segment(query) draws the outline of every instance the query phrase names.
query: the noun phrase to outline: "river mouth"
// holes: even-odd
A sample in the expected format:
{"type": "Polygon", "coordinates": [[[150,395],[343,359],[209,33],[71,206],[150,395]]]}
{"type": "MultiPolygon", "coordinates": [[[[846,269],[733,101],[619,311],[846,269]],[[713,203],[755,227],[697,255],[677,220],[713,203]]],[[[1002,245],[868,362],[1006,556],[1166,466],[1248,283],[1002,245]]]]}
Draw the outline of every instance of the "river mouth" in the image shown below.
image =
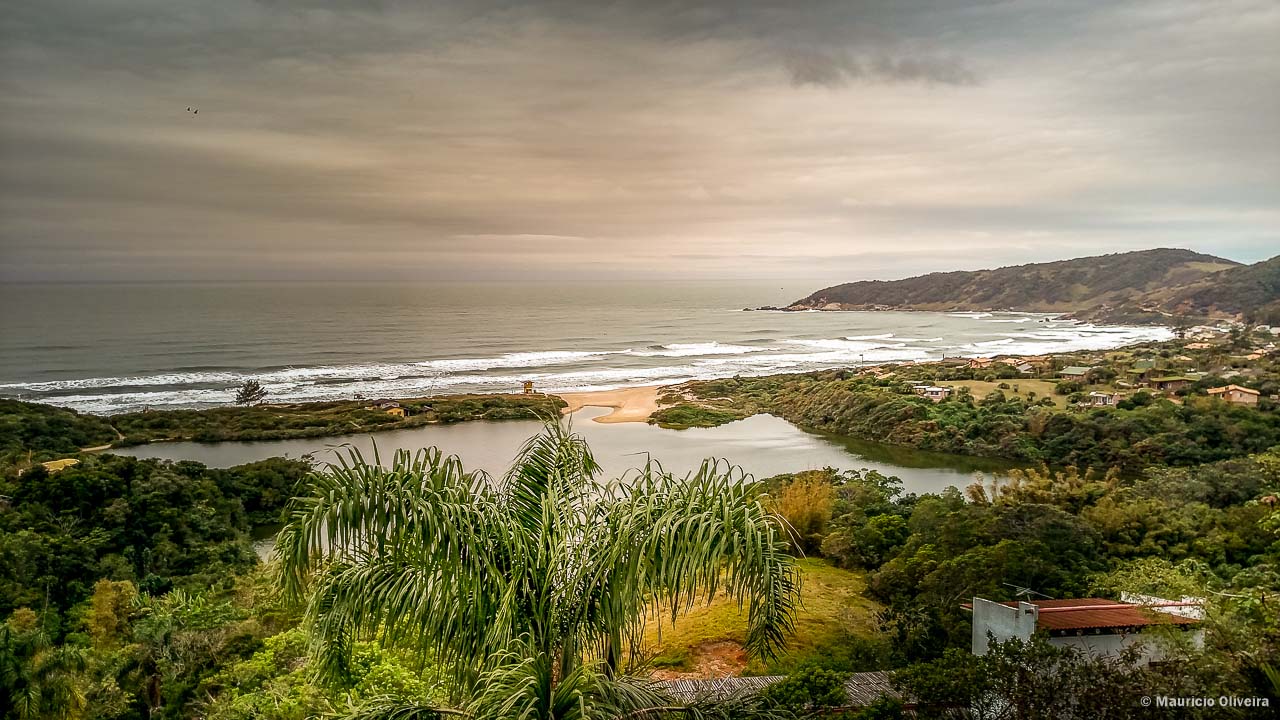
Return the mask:
{"type": "MultiPolygon", "coordinates": [[[[974,481],[974,474],[1002,475],[1017,464],[998,460],[925,452],[807,431],[773,415],[759,415],[712,428],[673,430],[638,422],[604,424],[592,420],[610,412],[608,408],[586,407],[566,417],[571,429],[585,438],[602,468],[602,477],[614,478],[652,458],[674,473],[685,474],[709,457],[727,460],[758,478],[786,473],[830,467],[843,470],[870,469],[901,478],[904,491],[918,494],[943,492],[949,485],[962,489],[974,481]]],[[[320,463],[332,460],[345,449],[357,448],[370,460],[375,451],[386,460],[398,449],[415,450],[432,445],[461,458],[466,468],[502,476],[525,440],[541,430],[540,421],[476,421],[345,436],[267,441],[169,442],[115,449],[110,452],[141,458],[196,461],[212,467],[229,467],[274,457],[311,457],[320,463]]]]}

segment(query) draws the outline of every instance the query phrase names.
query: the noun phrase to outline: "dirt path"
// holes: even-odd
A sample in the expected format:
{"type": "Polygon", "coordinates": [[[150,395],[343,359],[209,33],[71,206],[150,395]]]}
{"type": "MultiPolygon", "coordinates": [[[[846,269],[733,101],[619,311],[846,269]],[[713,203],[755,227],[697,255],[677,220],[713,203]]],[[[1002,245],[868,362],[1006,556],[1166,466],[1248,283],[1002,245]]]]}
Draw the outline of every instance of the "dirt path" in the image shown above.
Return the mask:
{"type": "MultiPolygon", "coordinates": [[[[80,448],[79,452],[83,452],[87,453],[94,452],[99,452],[111,449],[112,443],[102,445],[92,447],[80,448]]],[[[125,436],[112,424],[111,429],[117,434],[117,440],[123,440],[125,436]]]]}

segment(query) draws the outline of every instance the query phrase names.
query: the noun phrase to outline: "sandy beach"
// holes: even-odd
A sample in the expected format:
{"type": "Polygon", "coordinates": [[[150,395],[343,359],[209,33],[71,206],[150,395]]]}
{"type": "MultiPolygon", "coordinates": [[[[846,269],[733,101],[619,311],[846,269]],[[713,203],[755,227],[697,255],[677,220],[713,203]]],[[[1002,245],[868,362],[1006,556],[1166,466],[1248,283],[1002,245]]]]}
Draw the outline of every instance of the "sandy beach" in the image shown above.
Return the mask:
{"type": "Polygon", "coordinates": [[[658,392],[661,386],[642,386],[603,391],[556,393],[569,404],[562,412],[569,414],[588,406],[613,408],[612,413],[593,419],[599,423],[645,422],[658,408],[658,392]]]}

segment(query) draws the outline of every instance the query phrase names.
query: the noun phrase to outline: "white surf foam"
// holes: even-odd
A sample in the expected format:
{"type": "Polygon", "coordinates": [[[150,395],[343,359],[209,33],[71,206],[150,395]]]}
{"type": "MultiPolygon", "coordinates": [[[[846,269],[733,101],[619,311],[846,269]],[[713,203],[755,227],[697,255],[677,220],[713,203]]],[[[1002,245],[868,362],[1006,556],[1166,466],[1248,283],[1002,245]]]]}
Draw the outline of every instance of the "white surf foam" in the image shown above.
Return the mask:
{"type": "Polygon", "coordinates": [[[627,351],[629,354],[641,357],[691,357],[711,355],[731,355],[744,354],[764,351],[768,348],[709,342],[711,343],[677,343],[662,345],[659,349],[627,351]]]}
{"type": "MultiPolygon", "coordinates": [[[[1104,348],[1145,341],[1170,339],[1174,334],[1166,328],[1100,326],[1054,320],[1047,324],[972,335],[966,340],[903,337],[884,333],[813,339],[762,340],[759,345],[707,342],[672,343],[645,349],[573,351],[557,350],[508,353],[491,357],[438,358],[406,363],[382,362],[328,366],[279,368],[258,372],[203,371],[160,373],[148,376],[81,379],[0,384],[0,395],[22,394],[34,400],[105,414],[145,407],[204,407],[232,403],[236,386],[250,377],[263,382],[273,402],[288,402],[378,397],[407,397],[459,392],[517,392],[522,381],[533,380],[538,390],[563,391],[678,382],[741,375],[749,376],[855,366],[859,364],[937,359],[947,356],[1030,355],[1104,348]]],[[[956,313],[965,318],[976,313],[956,313]]]]}

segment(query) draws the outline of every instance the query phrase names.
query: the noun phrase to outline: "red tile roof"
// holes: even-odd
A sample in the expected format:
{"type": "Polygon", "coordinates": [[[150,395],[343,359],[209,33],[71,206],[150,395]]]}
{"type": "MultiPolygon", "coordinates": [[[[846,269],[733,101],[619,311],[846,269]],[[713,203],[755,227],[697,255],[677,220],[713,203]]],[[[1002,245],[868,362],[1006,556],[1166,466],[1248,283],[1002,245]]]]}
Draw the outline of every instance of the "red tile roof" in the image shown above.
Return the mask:
{"type": "MultiPolygon", "coordinates": [[[[1047,630],[1076,630],[1118,627],[1137,627],[1164,624],[1189,625],[1197,623],[1196,619],[1158,611],[1140,605],[1099,598],[1083,598],[1059,600],[1039,600],[1031,603],[1039,608],[1037,628],[1047,630]]],[[[1018,601],[1000,603],[1009,607],[1018,607],[1018,601]]]]}

